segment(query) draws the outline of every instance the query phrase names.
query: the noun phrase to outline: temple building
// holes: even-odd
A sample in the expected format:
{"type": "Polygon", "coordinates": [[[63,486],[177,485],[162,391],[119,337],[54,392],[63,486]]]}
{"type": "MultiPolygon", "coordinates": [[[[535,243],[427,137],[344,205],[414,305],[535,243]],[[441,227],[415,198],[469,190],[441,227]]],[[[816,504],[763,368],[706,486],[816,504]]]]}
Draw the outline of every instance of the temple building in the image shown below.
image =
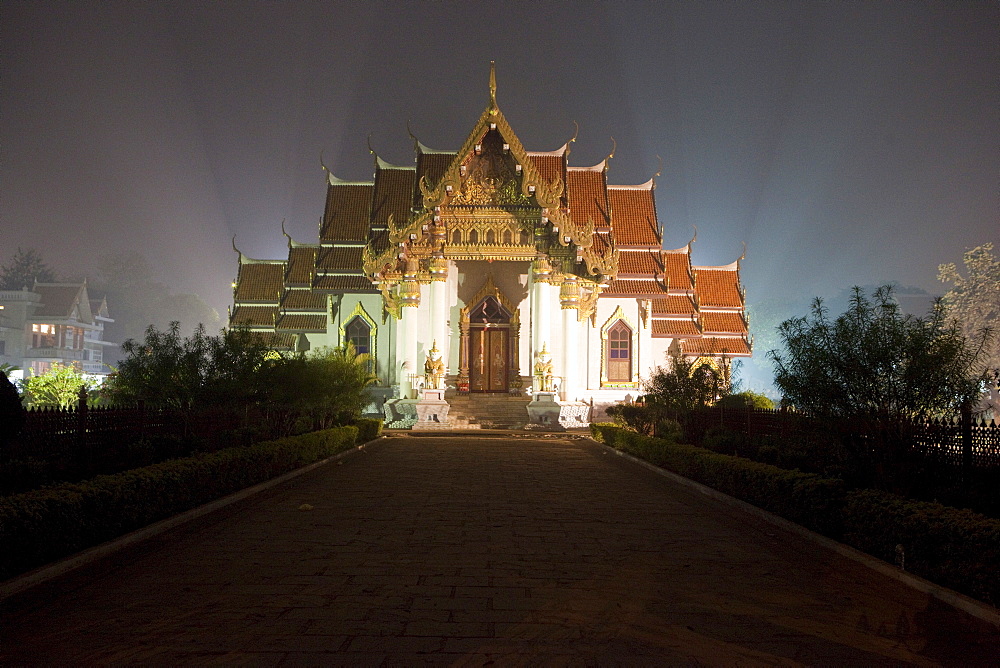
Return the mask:
{"type": "Polygon", "coordinates": [[[695,358],[725,374],[730,360],[751,355],[739,259],[725,266],[695,266],[691,259],[693,241],[677,249],[662,249],[663,232],[655,210],[654,179],[634,186],[608,183],[608,159],[590,167],[569,165],[571,140],[555,151],[527,151],[497,105],[495,77],[491,69],[489,103],[459,151],[432,150],[414,138],[415,164],[398,167],[375,156],[373,179],[362,182],[344,181],[327,172],[326,204],[316,243],[300,243],[287,236],[288,256],[277,260],[252,259],[240,253],[230,324],[259,332],[275,350],[300,351],[352,342],[358,351],[370,354],[379,380],[377,405],[392,426],[448,426],[448,405],[486,406],[492,397],[507,396],[524,403],[525,423],[584,424],[603,406],[641,393],[642,382],[656,366],[668,365],[671,354],[695,358]]]}

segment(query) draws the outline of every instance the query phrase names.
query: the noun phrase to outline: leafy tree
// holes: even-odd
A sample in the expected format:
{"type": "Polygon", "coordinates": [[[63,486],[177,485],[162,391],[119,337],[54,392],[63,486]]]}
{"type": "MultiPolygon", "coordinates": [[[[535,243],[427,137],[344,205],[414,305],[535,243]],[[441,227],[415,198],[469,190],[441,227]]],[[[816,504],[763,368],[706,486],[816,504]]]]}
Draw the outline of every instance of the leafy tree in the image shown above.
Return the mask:
{"type": "Polygon", "coordinates": [[[378,380],[370,370],[369,355],[356,353],[352,343],[336,348],[321,348],[304,355],[272,360],[263,372],[267,406],[282,421],[284,432],[290,432],[299,419],[308,420],[312,428],[318,429],[349,422],[358,417],[369,400],[367,389],[378,380]]]}
{"type": "Polygon", "coordinates": [[[34,249],[23,250],[20,246],[9,263],[0,267],[0,290],[21,290],[26,286],[30,288],[36,280],[41,283],[54,282],[55,278],[54,272],[44,263],[40,254],[34,249]]]}
{"type": "MultiPolygon", "coordinates": [[[[1000,319],[1000,259],[993,252],[993,243],[986,243],[966,252],[963,256],[965,275],[960,272],[954,263],[941,264],[938,268],[938,280],[952,285],[951,289],[945,294],[942,301],[947,315],[958,320],[962,331],[968,339],[973,339],[979,336],[983,330],[995,331],[1000,319]]],[[[984,363],[995,370],[1000,370],[1000,336],[994,336],[990,345],[984,355],[984,363]]]]}
{"type": "Polygon", "coordinates": [[[846,474],[855,484],[874,485],[908,495],[919,482],[925,463],[915,447],[914,434],[918,424],[931,417],[956,415],[979,395],[985,378],[981,357],[989,335],[985,332],[975,341],[966,340],[955,320],[949,320],[939,304],[925,319],[903,314],[893,296],[892,286],[882,286],[869,297],[860,287],[855,290],[848,310],[832,320],[820,299],[815,300],[810,315],[787,320],[779,327],[785,350],[768,352],[775,366],[775,381],[790,404],[824,420],[828,433],[835,435],[847,456],[846,474]]]}
{"type": "Polygon", "coordinates": [[[174,321],[163,332],[150,325],[142,342],[130,338],[122,346],[125,357],[118,366],[117,372],[109,378],[106,395],[117,403],[131,403],[142,401],[152,406],[160,406],[187,410],[197,405],[210,406],[238,405],[254,399],[259,391],[259,378],[257,372],[265,361],[268,351],[256,338],[242,330],[225,330],[217,337],[208,336],[200,324],[190,337],[181,337],[179,323],[174,321]]]}
{"type": "Polygon", "coordinates": [[[972,344],[967,340],[954,322],[949,323],[942,309],[938,307],[926,318],[904,315],[893,298],[893,286],[882,286],[869,298],[862,289],[856,288],[848,310],[832,321],[821,299],[814,300],[811,315],[785,320],[778,329],[786,351],[773,350],[768,353],[775,366],[775,381],[789,403],[814,415],[898,420],[905,419],[924,419],[934,415],[956,413],[964,403],[977,396],[982,383],[982,350],[988,339],[986,333],[972,344]]]}
{"type": "Polygon", "coordinates": [[[85,377],[83,373],[74,365],[62,365],[55,362],[46,373],[26,378],[21,382],[29,405],[34,406],[56,407],[62,409],[69,408],[77,404],[80,389],[85,388],[89,391],[96,389],[98,383],[85,377]]]}
{"type": "Polygon", "coordinates": [[[658,366],[644,384],[646,403],[658,406],[675,417],[686,411],[714,404],[718,399],[728,393],[729,387],[728,375],[721,370],[674,352],[670,357],[671,364],[666,368],[658,366]]]}
{"type": "Polygon", "coordinates": [[[764,394],[748,390],[725,395],[716,404],[728,408],[752,408],[762,410],[770,410],[774,408],[774,402],[764,394]]]}

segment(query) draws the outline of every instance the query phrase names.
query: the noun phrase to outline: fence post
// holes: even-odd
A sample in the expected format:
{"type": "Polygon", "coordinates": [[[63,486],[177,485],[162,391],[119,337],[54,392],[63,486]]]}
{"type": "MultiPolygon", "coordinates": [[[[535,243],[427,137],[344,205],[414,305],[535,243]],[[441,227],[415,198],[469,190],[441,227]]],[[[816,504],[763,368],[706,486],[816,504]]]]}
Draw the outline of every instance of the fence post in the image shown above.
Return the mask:
{"type": "Polygon", "coordinates": [[[82,385],[78,393],[77,412],[77,424],[76,426],[78,451],[84,455],[86,467],[89,471],[92,467],[92,455],[87,438],[88,406],[88,394],[85,386],[82,385]]]}
{"type": "Polygon", "coordinates": [[[962,470],[963,485],[967,483],[969,474],[972,466],[972,416],[971,403],[967,401],[962,404],[960,413],[961,417],[962,470]]]}

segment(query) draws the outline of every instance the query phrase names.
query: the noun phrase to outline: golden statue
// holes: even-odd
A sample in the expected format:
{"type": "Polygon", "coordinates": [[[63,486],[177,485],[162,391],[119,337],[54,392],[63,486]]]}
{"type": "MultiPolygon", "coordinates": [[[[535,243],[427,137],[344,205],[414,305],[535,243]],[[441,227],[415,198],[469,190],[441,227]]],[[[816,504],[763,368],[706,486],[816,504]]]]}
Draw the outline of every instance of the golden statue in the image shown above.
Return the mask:
{"type": "Polygon", "coordinates": [[[554,391],[553,386],[553,363],[544,343],[542,349],[537,355],[537,359],[534,370],[538,380],[539,391],[546,392],[550,392],[554,391]]]}
{"type": "Polygon", "coordinates": [[[440,353],[436,346],[435,340],[426,358],[424,367],[425,371],[425,389],[444,389],[445,366],[440,353]]]}

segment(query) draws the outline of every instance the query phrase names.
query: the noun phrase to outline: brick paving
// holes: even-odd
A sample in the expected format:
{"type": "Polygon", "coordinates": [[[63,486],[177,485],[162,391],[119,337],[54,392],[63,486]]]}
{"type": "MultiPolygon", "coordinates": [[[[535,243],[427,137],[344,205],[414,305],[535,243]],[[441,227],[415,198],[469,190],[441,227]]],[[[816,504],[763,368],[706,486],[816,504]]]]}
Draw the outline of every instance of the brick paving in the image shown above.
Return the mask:
{"type": "Polygon", "coordinates": [[[328,465],[6,602],[2,619],[0,664],[19,664],[484,665],[988,665],[1000,657],[997,629],[841,556],[619,458],[590,442],[563,437],[432,436],[383,439],[337,464],[328,465]]]}

